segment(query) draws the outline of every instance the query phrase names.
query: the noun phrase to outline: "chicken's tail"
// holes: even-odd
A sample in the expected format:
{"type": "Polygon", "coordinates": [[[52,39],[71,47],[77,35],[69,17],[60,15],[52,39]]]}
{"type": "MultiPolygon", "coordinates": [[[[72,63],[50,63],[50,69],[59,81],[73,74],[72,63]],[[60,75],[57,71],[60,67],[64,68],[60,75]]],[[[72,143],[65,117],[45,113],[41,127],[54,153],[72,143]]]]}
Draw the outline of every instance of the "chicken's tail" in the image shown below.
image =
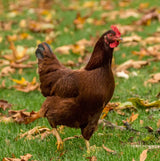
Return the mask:
{"type": "Polygon", "coordinates": [[[39,44],[37,49],[36,50],[35,54],[38,59],[38,70],[41,84],[40,86],[42,94],[46,97],[46,96],[50,96],[50,93],[52,86],[57,81],[60,76],[60,74],[58,75],[56,74],[59,69],[63,69],[64,67],[58,60],[56,56],[53,52],[49,45],[45,42],[39,44]]]}
{"type": "Polygon", "coordinates": [[[52,50],[49,45],[45,42],[44,42],[40,44],[39,44],[37,49],[36,52],[36,57],[39,59],[43,59],[45,56],[53,54],[52,50]]]}
{"type": "Polygon", "coordinates": [[[42,66],[51,65],[55,65],[56,69],[57,67],[61,67],[61,65],[53,52],[50,46],[45,42],[44,42],[40,44],[39,44],[37,49],[35,53],[37,58],[38,58],[39,64],[39,65],[41,64],[42,66]]]}

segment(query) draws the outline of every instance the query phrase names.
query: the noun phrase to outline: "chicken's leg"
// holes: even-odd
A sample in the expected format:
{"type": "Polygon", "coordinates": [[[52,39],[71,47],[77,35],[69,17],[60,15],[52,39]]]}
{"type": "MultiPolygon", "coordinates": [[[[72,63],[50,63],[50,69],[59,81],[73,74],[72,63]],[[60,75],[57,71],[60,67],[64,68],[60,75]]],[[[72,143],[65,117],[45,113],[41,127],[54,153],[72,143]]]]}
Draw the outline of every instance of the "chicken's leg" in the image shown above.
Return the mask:
{"type": "Polygon", "coordinates": [[[53,135],[56,137],[57,141],[57,150],[62,150],[63,148],[63,142],[56,128],[53,128],[52,131],[53,135]]]}
{"type": "Polygon", "coordinates": [[[86,149],[87,147],[87,152],[90,153],[90,145],[89,140],[86,140],[85,138],[86,149]]]}

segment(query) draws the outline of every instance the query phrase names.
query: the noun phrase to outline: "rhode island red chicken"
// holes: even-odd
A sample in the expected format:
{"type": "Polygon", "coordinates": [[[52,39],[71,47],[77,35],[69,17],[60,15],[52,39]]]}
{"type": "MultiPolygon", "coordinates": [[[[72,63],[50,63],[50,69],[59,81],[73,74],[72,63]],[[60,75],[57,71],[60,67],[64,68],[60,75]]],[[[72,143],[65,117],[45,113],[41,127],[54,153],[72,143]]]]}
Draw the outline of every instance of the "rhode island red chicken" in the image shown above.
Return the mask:
{"type": "Polygon", "coordinates": [[[47,43],[41,43],[38,47],[36,51],[36,55],[38,59],[38,63],[39,75],[41,84],[40,88],[42,93],[46,98],[39,112],[32,115],[26,120],[26,124],[31,122],[38,118],[43,117],[47,117],[48,120],[53,129],[53,133],[57,139],[57,149],[61,148],[63,144],[59,134],[56,128],[58,124],[59,125],[63,125],[74,128],[80,128],[86,144],[87,150],[90,148],[89,144],[89,140],[95,130],[102,111],[105,106],[110,100],[113,94],[115,86],[114,79],[111,68],[113,49],[119,45],[119,40],[121,40],[121,34],[115,26],[111,26],[111,30],[104,33],[97,42],[94,48],[93,52],[89,61],[85,68],[80,70],[72,70],[65,67],[58,61],[56,57],[47,43]]]}

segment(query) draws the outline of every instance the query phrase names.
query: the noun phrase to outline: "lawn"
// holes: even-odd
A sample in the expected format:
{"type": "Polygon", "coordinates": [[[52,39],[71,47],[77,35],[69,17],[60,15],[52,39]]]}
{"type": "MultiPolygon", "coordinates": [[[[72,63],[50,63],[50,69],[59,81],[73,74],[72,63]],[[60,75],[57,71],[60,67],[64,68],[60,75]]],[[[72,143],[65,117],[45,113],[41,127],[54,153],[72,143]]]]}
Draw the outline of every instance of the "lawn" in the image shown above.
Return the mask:
{"type": "MultiPolygon", "coordinates": [[[[26,93],[10,87],[15,86],[16,82],[12,79],[21,80],[22,77],[30,83],[35,76],[37,82],[39,82],[35,53],[36,48],[39,43],[45,41],[49,43],[60,61],[70,68],[75,69],[83,67],[86,63],[89,56],[93,49],[95,41],[106,31],[109,30],[111,25],[121,26],[122,36],[124,40],[114,52],[114,56],[113,69],[119,65],[131,59],[136,61],[140,60],[147,61],[154,58],[157,61],[150,61],[149,64],[137,69],[133,68],[127,69],[128,79],[115,75],[116,88],[111,103],[119,102],[123,103],[134,97],[142,99],[148,102],[156,101],[160,99],[160,83],[143,83],[151,78],[154,73],[160,73],[158,56],[146,55],[140,52],[140,56],[132,53],[155,45],[159,47],[159,55],[160,53],[160,40],[155,41],[155,38],[147,43],[146,38],[153,36],[160,38],[160,0],[143,0],[113,1],[109,0],[93,1],[85,1],[65,0],[63,3],[59,0],[52,1],[48,0],[41,1],[35,0],[22,1],[14,0],[2,0],[0,3],[0,94],[0,100],[7,100],[12,106],[12,110],[16,110],[27,109],[27,111],[38,111],[45,99],[38,89],[26,93]],[[28,65],[30,61],[33,68],[15,68],[13,72],[7,70],[5,75],[1,73],[2,69],[19,60],[27,55],[29,55],[29,59],[21,63],[28,65]],[[143,23],[137,23],[145,14],[150,13],[152,8],[155,8],[155,12],[159,17],[152,17],[143,23]],[[87,40],[93,44],[85,47],[84,51],[80,46],[75,46],[76,42],[83,39],[87,40]],[[69,54],[63,51],[58,52],[57,48],[61,46],[67,46],[74,43],[74,50],[69,50],[69,54]],[[133,40],[133,35],[138,35],[141,40],[133,40]],[[127,25],[134,28],[130,29],[123,30],[127,25]],[[5,81],[5,87],[2,85],[5,81]],[[9,55],[6,59],[5,55],[9,55]]],[[[130,126],[134,129],[138,130],[139,132],[131,130],[120,130],[113,128],[103,127],[101,124],[90,140],[90,145],[96,147],[89,155],[86,151],[84,140],[80,138],[69,140],[64,143],[64,148],[61,152],[56,150],[56,140],[54,136],[50,135],[44,139],[37,138],[29,140],[24,138],[16,139],[19,134],[23,133],[37,126],[44,126],[51,129],[51,128],[46,118],[42,118],[28,125],[20,124],[13,122],[5,123],[0,118],[0,160],[6,157],[11,158],[18,158],[28,153],[32,155],[31,160],[48,161],[52,160],[73,161],[92,160],[105,161],[129,161],[133,160],[138,161],[143,150],[148,149],[146,161],[158,161],[160,157],[160,148],[149,148],[149,145],[160,145],[160,135],[155,132],[160,126],[157,122],[160,118],[159,108],[149,109],[138,109],[134,111],[130,109],[123,110],[120,114],[115,110],[110,110],[105,119],[119,126],[124,126],[123,120],[127,120],[133,113],[139,115],[134,121],[130,121],[130,126]],[[115,153],[107,152],[102,145],[110,149],[115,151],[115,153]],[[152,132],[147,132],[146,126],[152,128],[152,132]],[[141,147],[133,147],[132,144],[141,145],[141,147]]],[[[62,139],[72,136],[81,134],[79,130],[65,127],[60,133],[62,139]]],[[[0,110],[0,116],[7,114],[7,111],[0,110]]]]}

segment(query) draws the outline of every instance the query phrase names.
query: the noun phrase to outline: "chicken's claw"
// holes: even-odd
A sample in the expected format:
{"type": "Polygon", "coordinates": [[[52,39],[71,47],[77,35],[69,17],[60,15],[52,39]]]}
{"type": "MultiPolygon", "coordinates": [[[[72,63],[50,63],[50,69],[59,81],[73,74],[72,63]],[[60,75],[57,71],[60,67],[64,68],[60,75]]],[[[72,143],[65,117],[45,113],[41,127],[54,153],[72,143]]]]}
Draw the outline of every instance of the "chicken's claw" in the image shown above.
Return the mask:
{"type": "Polygon", "coordinates": [[[57,141],[56,145],[57,143],[57,149],[58,151],[63,150],[63,142],[61,141],[57,141]]]}

